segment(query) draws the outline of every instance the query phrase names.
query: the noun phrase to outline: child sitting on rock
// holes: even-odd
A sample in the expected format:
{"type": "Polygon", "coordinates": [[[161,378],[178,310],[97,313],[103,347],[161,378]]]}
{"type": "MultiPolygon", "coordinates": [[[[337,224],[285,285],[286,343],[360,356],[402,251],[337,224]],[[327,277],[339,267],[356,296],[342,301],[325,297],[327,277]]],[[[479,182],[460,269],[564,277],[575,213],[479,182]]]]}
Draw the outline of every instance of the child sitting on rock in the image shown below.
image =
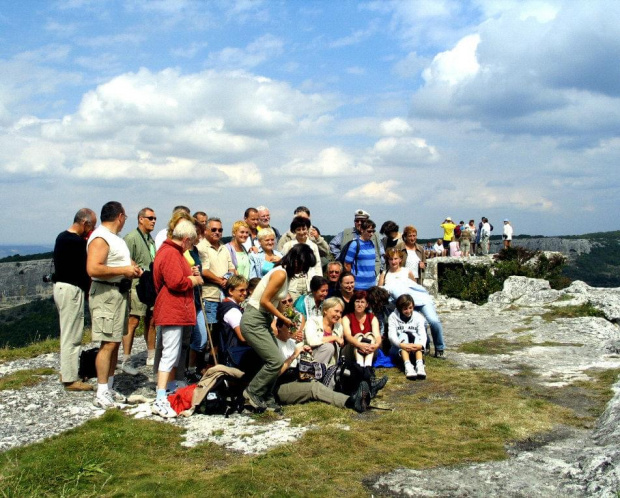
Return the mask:
{"type": "Polygon", "coordinates": [[[392,345],[391,354],[394,356],[399,353],[404,363],[405,376],[409,379],[425,379],[426,375],[423,357],[423,353],[427,338],[425,326],[425,318],[419,313],[414,311],[414,299],[408,294],[403,294],[396,301],[396,310],[389,315],[388,322],[388,336],[392,345]],[[416,364],[414,365],[411,360],[413,355],[416,364]]]}

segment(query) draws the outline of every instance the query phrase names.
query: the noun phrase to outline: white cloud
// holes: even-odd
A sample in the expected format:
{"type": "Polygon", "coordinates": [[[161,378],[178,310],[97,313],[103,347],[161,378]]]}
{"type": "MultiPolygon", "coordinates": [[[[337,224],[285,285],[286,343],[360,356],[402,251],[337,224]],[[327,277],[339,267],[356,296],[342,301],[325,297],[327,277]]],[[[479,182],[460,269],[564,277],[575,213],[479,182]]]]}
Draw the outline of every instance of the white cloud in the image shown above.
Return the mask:
{"type": "Polygon", "coordinates": [[[452,50],[442,52],[435,56],[430,66],[423,71],[422,75],[428,84],[446,83],[450,85],[457,85],[473,77],[478,71],[480,67],[476,57],[476,51],[477,47],[480,42],[480,36],[476,34],[462,38],[452,50]]]}
{"type": "Polygon", "coordinates": [[[373,170],[371,166],[355,160],[352,156],[348,154],[341,149],[336,147],[332,147],[321,150],[315,159],[307,160],[309,159],[296,158],[276,170],[281,174],[288,176],[315,177],[335,177],[369,175],[373,170]]]}
{"type": "Polygon", "coordinates": [[[345,198],[355,201],[372,204],[386,204],[390,205],[404,203],[404,198],[394,191],[401,183],[393,180],[388,180],[383,182],[370,182],[356,188],[352,189],[345,193],[345,198]]]}
{"type": "Polygon", "coordinates": [[[439,155],[434,146],[429,146],[424,139],[416,137],[389,137],[380,139],[376,142],[372,150],[373,156],[385,165],[392,166],[415,167],[432,163],[438,161],[439,155]]]}
{"type": "Polygon", "coordinates": [[[397,136],[408,135],[413,131],[409,123],[405,120],[401,118],[394,118],[387,121],[383,121],[380,126],[381,134],[385,136],[397,136]]]}
{"type": "Polygon", "coordinates": [[[269,60],[279,56],[283,53],[283,48],[284,44],[282,40],[270,34],[265,34],[249,44],[243,49],[232,47],[228,47],[218,52],[212,52],[209,54],[208,61],[211,66],[229,68],[253,68],[269,60]]]}

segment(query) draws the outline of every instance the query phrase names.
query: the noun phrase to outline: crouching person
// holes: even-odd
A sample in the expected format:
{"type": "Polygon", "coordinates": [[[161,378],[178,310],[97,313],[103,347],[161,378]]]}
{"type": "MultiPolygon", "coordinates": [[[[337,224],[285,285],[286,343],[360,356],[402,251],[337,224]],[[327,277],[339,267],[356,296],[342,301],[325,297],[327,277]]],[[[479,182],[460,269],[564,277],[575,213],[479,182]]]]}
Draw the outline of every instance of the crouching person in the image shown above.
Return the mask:
{"type": "Polygon", "coordinates": [[[422,380],[426,378],[425,368],[423,358],[423,353],[427,338],[425,327],[425,318],[419,313],[414,311],[415,304],[413,298],[407,294],[403,294],[396,301],[396,309],[390,315],[388,319],[388,336],[392,346],[391,353],[394,357],[397,353],[403,358],[405,375],[409,379],[418,379],[422,380]]]}
{"type": "Polygon", "coordinates": [[[157,397],[151,412],[165,418],[175,417],[176,413],[172,408],[167,398],[166,388],[169,381],[175,378],[175,370],[179,363],[184,328],[196,326],[193,287],[203,283],[198,267],[191,267],[182,253],[193,247],[197,237],[196,229],[193,223],[185,219],[181,219],[174,228],[170,239],[166,239],[157,253],[154,262],[154,282],[157,293],[153,316],[156,325],[161,327],[161,333],[163,349],[157,372],[157,397]]]}
{"type": "Polygon", "coordinates": [[[302,343],[298,344],[293,338],[294,332],[279,318],[276,323],[276,334],[277,344],[284,360],[276,388],[276,395],[281,404],[298,404],[314,400],[319,401],[342,408],[349,408],[361,413],[369,409],[370,399],[370,388],[366,382],[361,382],[356,392],[350,396],[332,390],[321,383],[313,380],[308,382],[300,382],[297,367],[299,355],[304,351],[311,351],[310,347],[302,343]]]}

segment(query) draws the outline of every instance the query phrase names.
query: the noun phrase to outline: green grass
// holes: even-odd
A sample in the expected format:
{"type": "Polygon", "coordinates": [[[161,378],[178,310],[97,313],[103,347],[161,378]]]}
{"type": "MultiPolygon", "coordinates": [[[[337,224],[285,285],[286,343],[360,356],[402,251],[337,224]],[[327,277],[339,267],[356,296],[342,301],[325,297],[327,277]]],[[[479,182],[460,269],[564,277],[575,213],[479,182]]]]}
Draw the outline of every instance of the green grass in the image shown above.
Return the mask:
{"type": "Polygon", "coordinates": [[[17,347],[25,346],[34,342],[44,340],[50,338],[58,338],[60,333],[57,310],[52,298],[41,299],[22,305],[17,306],[4,310],[0,310],[0,346],[17,347]]]}
{"type": "Polygon", "coordinates": [[[319,403],[285,407],[285,414],[295,424],[314,427],[298,441],[282,445],[260,456],[246,456],[227,451],[214,444],[203,444],[195,448],[180,447],[182,430],[168,424],[131,418],[118,411],[109,411],[103,417],[41,443],[11,450],[1,455],[0,496],[199,496],[368,496],[363,479],[401,467],[418,469],[507,458],[505,445],[549,430],[557,424],[578,424],[578,419],[572,411],[542,399],[533,399],[507,376],[487,371],[457,369],[451,362],[429,359],[427,363],[428,379],[422,382],[407,381],[397,369],[387,370],[390,380],[376,402],[393,411],[371,411],[361,415],[319,403]]]}
{"type": "MultiPolygon", "coordinates": [[[[0,364],[9,361],[31,358],[44,354],[59,352],[60,348],[60,341],[56,338],[49,338],[39,342],[34,342],[24,347],[14,348],[6,346],[0,348],[0,364]]],[[[90,329],[85,329],[84,338],[83,336],[82,344],[87,344],[91,342],[91,333],[90,329]]]]}
{"type": "Polygon", "coordinates": [[[594,306],[590,301],[579,305],[570,305],[559,307],[555,307],[549,311],[542,314],[541,317],[547,322],[551,322],[559,318],[595,317],[605,318],[604,312],[594,306]]]}
{"type": "Polygon", "coordinates": [[[0,391],[9,389],[14,390],[19,389],[23,387],[36,385],[43,380],[41,376],[52,375],[56,373],[56,371],[50,368],[37,368],[39,369],[25,370],[20,370],[7,375],[0,378],[0,391]]]}
{"type": "MultiPolygon", "coordinates": [[[[551,347],[570,346],[580,347],[583,344],[573,343],[564,343],[552,341],[536,342],[532,340],[533,336],[531,334],[521,335],[513,340],[509,340],[497,334],[488,338],[477,340],[461,344],[458,349],[459,352],[471,354],[489,355],[504,354],[508,354],[512,352],[535,346],[551,347]]],[[[526,328],[516,329],[513,332],[522,333],[530,329],[526,328]]]]}

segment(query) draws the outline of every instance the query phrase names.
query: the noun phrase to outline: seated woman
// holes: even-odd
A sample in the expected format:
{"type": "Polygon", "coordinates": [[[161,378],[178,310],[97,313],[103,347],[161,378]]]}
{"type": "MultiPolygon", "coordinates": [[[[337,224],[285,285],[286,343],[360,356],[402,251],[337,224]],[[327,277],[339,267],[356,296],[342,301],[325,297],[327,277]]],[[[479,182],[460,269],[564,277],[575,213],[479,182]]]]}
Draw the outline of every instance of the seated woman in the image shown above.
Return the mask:
{"type": "Polygon", "coordinates": [[[458,241],[454,238],[453,238],[451,242],[449,244],[449,255],[452,257],[461,257],[460,245],[458,241]]]}
{"type": "Polygon", "coordinates": [[[354,293],[355,285],[355,277],[352,273],[344,270],[341,274],[339,281],[339,290],[333,295],[342,299],[344,303],[344,307],[343,316],[350,313],[354,313],[354,302],[352,299],[354,293]]]}
{"type": "Polygon", "coordinates": [[[182,340],[185,328],[196,326],[196,314],[193,288],[204,283],[197,267],[191,267],[182,254],[194,245],[197,235],[194,223],[182,218],[174,227],[171,238],[165,240],[155,258],[153,269],[154,284],[158,294],[155,302],[153,316],[156,325],[160,327],[161,341],[163,349],[157,367],[157,398],[151,409],[153,413],[165,418],[176,417],[176,413],[172,408],[167,398],[166,389],[168,382],[175,378],[175,372],[180,360],[182,340]]]}
{"type": "Polygon", "coordinates": [[[362,367],[371,367],[373,362],[375,351],[381,346],[381,339],[379,323],[376,317],[367,310],[368,306],[368,302],[366,298],[366,291],[356,291],[353,296],[354,306],[354,312],[345,316],[342,321],[344,333],[344,339],[355,348],[355,358],[358,365],[362,367]]]}
{"type": "Polygon", "coordinates": [[[240,325],[243,312],[240,305],[246,298],[248,286],[248,281],[240,275],[233,275],[227,281],[225,288],[226,298],[218,305],[217,316],[218,329],[220,334],[220,361],[225,364],[239,369],[245,373],[245,378],[252,378],[261,366],[260,358],[246,342],[242,334],[240,325]]]}
{"type": "Polygon", "coordinates": [[[310,349],[309,345],[297,344],[292,337],[293,331],[279,318],[276,322],[276,340],[284,362],[281,368],[275,392],[278,402],[283,405],[288,404],[298,404],[313,400],[320,401],[342,408],[349,408],[361,413],[367,410],[370,405],[370,388],[366,382],[361,382],[356,392],[350,396],[332,390],[321,383],[314,380],[307,382],[298,382],[299,375],[297,369],[298,357],[302,352],[310,349]]]}
{"type": "Polygon", "coordinates": [[[323,276],[319,251],[317,245],[309,237],[309,231],[311,224],[308,218],[301,216],[295,216],[292,221],[290,226],[290,230],[296,238],[285,243],[282,248],[282,254],[285,255],[290,251],[292,247],[298,244],[304,244],[310,247],[316,259],[316,263],[310,268],[306,274],[300,272],[294,276],[289,283],[289,291],[295,301],[301,295],[310,291],[309,283],[313,276],[323,276]]]}
{"type": "Polygon", "coordinates": [[[258,233],[257,237],[260,247],[256,253],[250,253],[250,260],[251,265],[250,272],[250,278],[261,278],[271,270],[278,261],[282,258],[282,254],[274,249],[276,237],[273,229],[269,228],[263,228],[258,233]]]}
{"type": "Polygon", "coordinates": [[[234,223],[232,229],[232,240],[225,245],[229,252],[234,266],[238,274],[243,276],[247,281],[250,277],[250,258],[247,249],[243,246],[250,234],[249,226],[245,221],[241,220],[234,223]]]}
{"type": "MultiPolygon", "coordinates": [[[[295,311],[293,300],[290,294],[288,294],[279,302],[278,309],[281,313],[290,318],[293,323],[294,324],[289,327],[293,333],[293,337],[296,342],[303,342],[303,335],[306,322],[306,318],[303,314],[296,310],[295,311]]],[[[276,335],[276,319],[274,318],[272,325],[272,332],[276,335]]]]}
{"type": "Polygon", "coordinates": [[[322,317],[322,311],[323,303],[327,296],[329,287],[329,283],[324,277],[318,276],[313,276],[310,282],[310,293],[300,296],[295,303],[295,308],[307,318],[311,316],[322,317]]]}
{"type": "Polygon", "coordinates": [[[344,343],[342,326],[340,322],[342,313],[344,308],[344,304],[340,298],[332,297],[324,301],[323,308],[322,317],[320,318],[313,316],[309,318],[304,331],[304,343],[312,348],[314,360],[329,366],[336,364],[340,350],[344,343]]]}
{"type": "Polygon", "coordinates": [[[380,274],[378,285],[386,285],[384,283],[398,280],[405,281],[408,279],[414,282],[417,281],[411,270],[403,266],[403,260],[402,253],[395,248],[390,248],[385,252],[385,257],[388,269],[380,274]]]}
{"type": "Polygon", "coordinates": [[[396,301],[396,310],[389,315],[388,322],[388,335],[392,348],[390,352],[393,355],[399,354],[403,360],[405,376],[409,379],[425,379],[426,375],[423,358],[423,353],[427,340],[427,336],[425,328],[425,318],[419,313],[414,311],[414,300],[409,294],[403,294],[396,301]],[[413,354],[415,361],[415,367],[411,360],[413,354]]]}
{"type": "Polygon", "coordinates": [[[436,257],[440,257],[445,255],[445,253],[443,243],[443,239],[439,238],[436,243],[433,247],[433,253],[434,251],[436,257]]]}

